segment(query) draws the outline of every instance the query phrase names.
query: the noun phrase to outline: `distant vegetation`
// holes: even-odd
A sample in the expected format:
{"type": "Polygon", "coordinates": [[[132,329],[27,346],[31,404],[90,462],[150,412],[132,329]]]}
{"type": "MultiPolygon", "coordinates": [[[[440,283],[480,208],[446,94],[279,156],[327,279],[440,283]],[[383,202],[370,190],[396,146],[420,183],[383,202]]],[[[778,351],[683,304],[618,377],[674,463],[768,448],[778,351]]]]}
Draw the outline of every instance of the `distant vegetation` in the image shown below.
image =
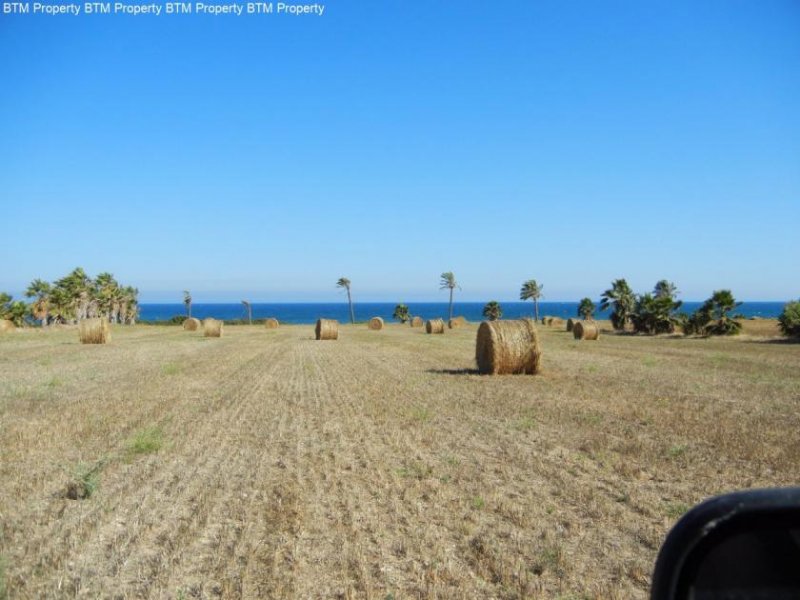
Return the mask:
{"type": "Polygon", "coordinates": [[[134,324],[139,315],[138,289],[120,284],[111,273],[103,272],[92,280],[80,266],[67,275],[51,283],[38,279],[32,280],[24,295],[31,300],[27,303],[21,300],[14,301],[10,294],[0,293],[0,318],[12,320],[18,327],[30,321],[38,321],[44,326],[56,323],[76,323],[86,318],[102,317],[113,323],[134,324]]]}
{"type": "Polygon", "coordinates": [[[394,310],[393,317],[394,319],[399,321],[404,324],[409,321],[410,317],[408,305],[401,303],[397,304],[394,310]]]}
{"type": "Polygon", "coordinates": [[[482,313],[484,317],[491,321],[494,321],[502,318],[502,307],[498,302],[493,300],[487,303],[484,307],[482,313]]]}
{"type": "Polygon", "coordinates": [[[796,301],[791,301],[785,305],[782,313],[779,318],[779,324],[782,332],[787,336],[798,338],[800,338],[800,300],[796,301]]]}

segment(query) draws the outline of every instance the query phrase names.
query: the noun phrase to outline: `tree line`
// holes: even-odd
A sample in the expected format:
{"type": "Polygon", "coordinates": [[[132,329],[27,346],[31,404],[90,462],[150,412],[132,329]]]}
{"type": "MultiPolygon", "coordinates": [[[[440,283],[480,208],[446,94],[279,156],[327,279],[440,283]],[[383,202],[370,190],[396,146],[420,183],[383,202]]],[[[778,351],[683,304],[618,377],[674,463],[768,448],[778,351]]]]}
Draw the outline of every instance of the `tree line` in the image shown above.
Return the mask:
{"type": "Polygon", "coordinates": [[[108,319],[110,323],[134,324],[139,314],[138,289],[132,286],[122,286],[111,273],[104,272],[91,279],[82,268],[78,267],[65,276],[51,283],[40,279],[34,279],[27,288],[24,294],[30,301],[16,300],[9,294],[0,292],[0,318],[11,320],[18,327],[38,320],[41,325],[76,323],[84,319],[99,317],[108,319]]]}

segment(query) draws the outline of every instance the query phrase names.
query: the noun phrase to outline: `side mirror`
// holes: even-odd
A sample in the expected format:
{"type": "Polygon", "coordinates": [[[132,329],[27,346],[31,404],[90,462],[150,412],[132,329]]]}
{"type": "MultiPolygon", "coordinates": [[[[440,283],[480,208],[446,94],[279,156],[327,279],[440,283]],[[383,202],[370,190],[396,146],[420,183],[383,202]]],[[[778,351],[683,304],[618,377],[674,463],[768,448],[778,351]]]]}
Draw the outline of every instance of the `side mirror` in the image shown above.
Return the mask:
{"type": "Polygon", "coordinates": [[[732,493],[707,500],[689,511],[670,531],[658,555],[652,580],[651,600],[679,600],[800,599],[800,487],[732,493]]]}

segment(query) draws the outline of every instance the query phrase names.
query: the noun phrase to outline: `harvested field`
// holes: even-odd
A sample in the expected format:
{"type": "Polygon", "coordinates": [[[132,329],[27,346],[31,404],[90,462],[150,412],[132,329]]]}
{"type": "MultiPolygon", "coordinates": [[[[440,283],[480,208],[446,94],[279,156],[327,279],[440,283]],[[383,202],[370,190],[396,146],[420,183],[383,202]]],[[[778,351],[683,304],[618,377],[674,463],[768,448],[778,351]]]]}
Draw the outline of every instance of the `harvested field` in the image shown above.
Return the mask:
{"type": "Polygon", "coordinates": [[[669,528],[688,507],[707,496],[736,489],[795,484],[800,478],[799,345],[748,336],[720,339],[603,335],[602,344],[580,343],[564,332],[541,327],[542,374],[535,377],[476,375],[474,323],[431,337],[407,326],[387,324],[379,337],[362,326],[342,325],[338,344],[317,344],[309,326],[282,326],[265,338],[262,326],[230,326],[219,340],[186,335],[180,327],[117,327],[110,345],[80,345],[74,330],[24,330],[0,338],[0,551],[9,598],[104,597],[208,598],[527,597],[646,598],[655,553],[669,528]]]}

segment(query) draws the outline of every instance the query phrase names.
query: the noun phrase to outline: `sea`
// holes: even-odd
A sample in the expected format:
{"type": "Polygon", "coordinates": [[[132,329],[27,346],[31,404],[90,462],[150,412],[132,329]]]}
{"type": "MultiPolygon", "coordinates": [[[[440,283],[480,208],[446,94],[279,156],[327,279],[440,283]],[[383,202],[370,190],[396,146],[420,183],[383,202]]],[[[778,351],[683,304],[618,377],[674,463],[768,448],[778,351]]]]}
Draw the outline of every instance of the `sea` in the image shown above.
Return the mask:
{"type": "MultiPolygon", "coordinates": [[[[313,324],[318,318],[336,319],[343,323],[350,320],[348,303],[252,303],[252,319],[275,318],[286,324],[313,324]]],[[[205,304],[197,303],[192,305],[192,316],[201,319],[208,317],[230,321],[246,319],[247,315],[242,303],[221,303],[205,304]]],[[[149,322],[167,321],[176,316],[186,316],[186,309],[182,303],[158,304],[140,304],[140,321],[149,322]]],[[[776,318],[783,311],[784,302],[744,302],[733,312],[745,317],[776,318]]],[[[381,317],[388,322],[392,320],[395,303],[354,303],[355,321],[364,322],[375,316],[381,317]]],[[[432,303],[407,303],[410,315],[424,318],[448,318],[448,303],[432,303]]],[[[539,302],[539,315],[566,318],[576,316],[578,302],[539,302]]],[[[533,316],[533,302],[501,302],[502,318],[511,319],[533,316]]],[[[481,321],[484,302],[454,302],[454,316],[462,316],[471,321],[481,321]]],[[[680,312],[690,313],[701,306],[702,302],[684,302],[680,312]]],[[[610,311],[597,311],[594,318],[607,319],[610,311]]]]}

